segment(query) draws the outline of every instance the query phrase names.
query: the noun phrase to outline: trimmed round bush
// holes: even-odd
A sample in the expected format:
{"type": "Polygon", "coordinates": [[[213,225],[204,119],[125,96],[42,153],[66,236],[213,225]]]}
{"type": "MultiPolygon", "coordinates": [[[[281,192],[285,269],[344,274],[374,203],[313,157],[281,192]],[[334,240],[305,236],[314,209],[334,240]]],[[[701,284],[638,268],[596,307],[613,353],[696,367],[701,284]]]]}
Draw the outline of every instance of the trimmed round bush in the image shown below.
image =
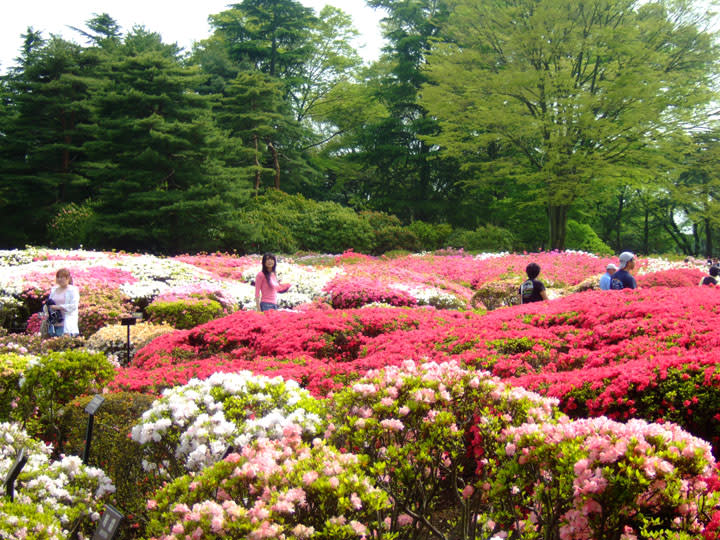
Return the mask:
{"type": "Polygon", "coordinates": [[[519,283],[517,279],[505,279],[491,281],[482,285],[474,295],[471,301],[471,305],[476,308],[482,307],[477,304],[481,303],[489,311],[501,307],[515,305],[519,303],[519,283]]]}
{"type": "MultiPolygon", "coordinates": [[[[105,401],[95,415],[95,421],[89,459],[90,464],[101,468],[110,477],[116,489],[109,502],[124,510],[127,516],[142,516],[149,496],[159,485],[154,482],[155,478],[147,475],[142,466],[143,450],[141,446],[130,438],[130,431],[140,418],[143,412],[149,409],[156,397],[151,395],[132,392],[103,394],[105,401]]],[[[64,408],[60,418],[62,449],[65,454],[82,455],[85,447],[85,437],[88,418],[85,408],[94,396],[83,396],[72,401],[64,408]]],[[[132,530],[136,517],[128,517],[132,530]]],[[[126,526],[123,537],[131,537],[126,526]]]]}
{"type": "Polygon", "coordinates": [[[222,317],[227,314],[220,302],[202,295],[192,295],[187,298],[169,301],[156,300],[149,304],[146,310],[148,322],[168,324],[177,329],[190,329],[215,319],[222,317]]]}
{"type": "Polygon", "coordinates": [[[175,327],[165,324],[156,324],[149,322],[141,322],[131,326],[115,325],[106,326],[100,329],[87,340],[87,348],[117,357],[118,361],[125,366],[127,362],[127,339],[128,327],[130,331],[130,361],[134,356],[136,351],[140,349],[157,337],[175,331],[175,327]]]}
{"type": "Polygon", "coordinates": [[[20,381],[17,406],[12,412],[13,417],[22,421],[30,433],[56,445],[59,441],[59,432],[58,417],[61,412],[62,407],[78,396],[100,391],[115,375],[115,370],[104,354],[73,350],[62,352],[52,352],[30,360],[27,364],[20,381]]]}
{"type": "Polygon", "coordinates": [[[514,236],[509,230],[492,225],[486,225],[477,228],[473,231],[458,229],[447,238],[447,246],[455,248],[461,248],[467,251],[480,252],[500,252],[512,250],[515,240],[514,236]]]}
{"type": "Polygon", "coordinates": [[[569,219],[567,223],[566,234],[566,249],[577,250],[600,255],[612,255],[613,251],[609,246],[602,241],[590,225],[569,219]]]}
{"type": "Polygon", "coordinates": [[[453,232],[452,226],[445,223],[436,224],[423,222],[418,220],[409,224],[408,227],[415,235],[418,239],[421,250],[431,251],[443,248],[447,246],[447,240],[453,232]]]}

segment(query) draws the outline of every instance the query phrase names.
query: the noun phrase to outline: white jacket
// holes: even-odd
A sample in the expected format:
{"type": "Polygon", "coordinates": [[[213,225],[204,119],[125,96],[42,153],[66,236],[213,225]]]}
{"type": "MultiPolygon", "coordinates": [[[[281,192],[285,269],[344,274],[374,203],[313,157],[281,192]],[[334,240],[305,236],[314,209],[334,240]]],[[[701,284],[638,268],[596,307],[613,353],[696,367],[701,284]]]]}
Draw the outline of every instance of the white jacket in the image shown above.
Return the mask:
{"type": "Polygon", "coordinates": [[[73,285],[68,285],[65,291],[65,301],[61,304],[57,302],[54,296],[58,287],[53,285],[50,294],[50,298],[54,300],[63,313],[63,333],[75,335],[79,334],[78,321],[79,291],[77,287],[73,285]]]}

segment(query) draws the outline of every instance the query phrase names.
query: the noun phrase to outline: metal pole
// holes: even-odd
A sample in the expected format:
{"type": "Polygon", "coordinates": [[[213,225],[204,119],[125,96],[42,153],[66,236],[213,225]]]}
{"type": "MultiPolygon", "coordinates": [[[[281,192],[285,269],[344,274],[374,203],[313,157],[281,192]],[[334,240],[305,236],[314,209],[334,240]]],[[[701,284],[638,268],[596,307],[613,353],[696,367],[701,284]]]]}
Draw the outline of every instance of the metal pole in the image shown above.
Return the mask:
{"type": "Polygon", "coordinates": [[[128,325],[127,328],[127,365],[131,364],[130,363],[130,325],[128,325]]]}
{"type": "Polygon", "coordinates": [[[85,446],[82,460],[84,465],[88,465],[89,455],[94,422],[94,415],[90,413],[88,420],[85,439],[85,446]]]}

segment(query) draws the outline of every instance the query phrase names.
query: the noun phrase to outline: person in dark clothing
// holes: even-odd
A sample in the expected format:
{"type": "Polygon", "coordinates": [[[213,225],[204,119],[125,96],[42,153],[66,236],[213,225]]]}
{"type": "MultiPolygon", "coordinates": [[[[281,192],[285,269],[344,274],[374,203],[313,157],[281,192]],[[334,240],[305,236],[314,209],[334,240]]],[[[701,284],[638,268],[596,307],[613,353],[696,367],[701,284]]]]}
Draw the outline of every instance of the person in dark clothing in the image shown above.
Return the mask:
{"type": "Polygon", "coordinates": [[[610,290],[636,289],[637,285],[634,277],[629,272],[635,268],[635,257],[633,253],[629,252],[622,252],[619,257],[619,269],[613,274],[610,286],[610,290]]]}
{"type": "Polygon", "coordinates": [[[544,284],[536,279],[540,272],[540,266],[536,263],[531,263],[526,267],[526,271],[528,278],[520,287],[519,292],[520,294],[521,304],[543,301],[548,299],[544,284]]]}
{"type": "Polygon", "coordinates": [[[716,266],[711,266],[709,269],[709,275],[701,279],[700,285],[713,285],[713,286],[718,284],[718,279],[717,279],[720,274],[720,267],[716,266]]]}

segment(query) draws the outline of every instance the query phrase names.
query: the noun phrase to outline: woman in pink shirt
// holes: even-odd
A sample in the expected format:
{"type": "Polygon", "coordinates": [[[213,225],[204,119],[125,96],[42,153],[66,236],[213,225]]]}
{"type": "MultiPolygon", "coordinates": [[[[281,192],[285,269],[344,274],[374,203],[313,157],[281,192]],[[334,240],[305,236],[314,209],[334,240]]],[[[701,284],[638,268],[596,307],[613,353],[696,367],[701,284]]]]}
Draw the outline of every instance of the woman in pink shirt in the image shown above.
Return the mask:
{"type": "Polygon", "coordinates": [[[276,256],[270,253],[265,253],[262,259],[262,270],[257,275],[255,281],[255,287],[256,309],[259,311],[277,310],[277,293],[281,293],[286,291],[290,288],[290,284],[280,284],[277,278],[276,271],[276,256]]]}

